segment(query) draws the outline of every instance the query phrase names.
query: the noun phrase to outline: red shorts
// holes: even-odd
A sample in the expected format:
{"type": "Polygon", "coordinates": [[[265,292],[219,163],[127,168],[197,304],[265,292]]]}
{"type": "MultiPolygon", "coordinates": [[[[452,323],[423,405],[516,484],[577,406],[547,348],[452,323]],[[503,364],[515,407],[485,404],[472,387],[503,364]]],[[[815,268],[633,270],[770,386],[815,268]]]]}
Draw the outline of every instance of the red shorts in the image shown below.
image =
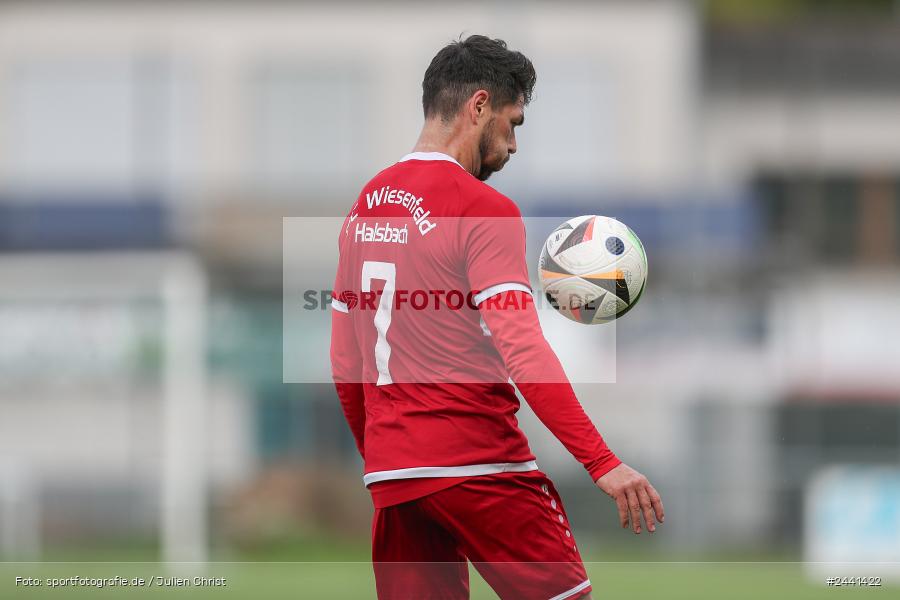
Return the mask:
{"type": "Polygon", "coordinates": [[[590,593],[591,585],[574,541],[560,498],[551,481],[540,471],[472,477],[454,486],[412,501],[375,510],[373,525],[373,560],[378,598],[382,600],[467,599],[469,594],[467,558],[501,599],[530,600],[558,600],[579,598],[590,593]]]}

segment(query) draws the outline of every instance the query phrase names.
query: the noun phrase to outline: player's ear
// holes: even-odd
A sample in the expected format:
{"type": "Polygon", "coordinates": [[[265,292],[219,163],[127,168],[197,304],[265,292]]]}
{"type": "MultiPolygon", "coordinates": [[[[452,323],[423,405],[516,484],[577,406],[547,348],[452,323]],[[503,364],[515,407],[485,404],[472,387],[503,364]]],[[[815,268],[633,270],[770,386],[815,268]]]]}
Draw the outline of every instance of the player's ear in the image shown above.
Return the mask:
{"type": "Polygon", "coordinates": [[[470,106],[469,115],[472,122],[474,124],[483,117],[487,115],[490,108],[490,98],[489,93],[485,90],[479,89],[470,97],[469,106],[470,106]]]}

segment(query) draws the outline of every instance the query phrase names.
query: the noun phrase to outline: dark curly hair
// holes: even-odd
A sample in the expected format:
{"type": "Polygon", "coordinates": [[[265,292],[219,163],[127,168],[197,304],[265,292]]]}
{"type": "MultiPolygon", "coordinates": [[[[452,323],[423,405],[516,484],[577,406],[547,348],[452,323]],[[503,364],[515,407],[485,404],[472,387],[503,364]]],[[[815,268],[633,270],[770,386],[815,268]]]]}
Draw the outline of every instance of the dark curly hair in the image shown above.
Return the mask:
{"type": "Polygon", "coordinates": [[[479,88],[489,92],[493,109],[516,101],[522,95],[526,104],[530,103],[537,76],[531,61],[520,52],[509,50],[504,40],[488,38],[482,35],[472,35],[464,40],[457,40],[442,48],[433,59],[426,71],[423,81],[423,107],[426,118],[438,115],[444,120],[452,119],[466,100],[479,88]]]}

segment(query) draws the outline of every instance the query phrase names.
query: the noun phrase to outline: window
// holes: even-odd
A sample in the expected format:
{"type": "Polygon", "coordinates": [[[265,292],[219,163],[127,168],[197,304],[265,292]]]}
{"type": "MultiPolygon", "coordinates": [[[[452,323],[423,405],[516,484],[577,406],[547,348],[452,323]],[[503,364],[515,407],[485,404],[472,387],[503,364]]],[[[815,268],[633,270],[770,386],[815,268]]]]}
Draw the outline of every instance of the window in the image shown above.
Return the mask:
{"type": "Polygon", "coordinates": [[[869,175],[863,174],[820,176],[799,174],[787,175],[780,174],[759,177],[756,183],[756,192],[761,202],[771,238],[770,253],[774,256],[789,255],[792,259],[811,264],[824,261],[834,264],[862,263],[881,264],[894,260],[900,252],[900,178],[893,176],[869,175]]]}

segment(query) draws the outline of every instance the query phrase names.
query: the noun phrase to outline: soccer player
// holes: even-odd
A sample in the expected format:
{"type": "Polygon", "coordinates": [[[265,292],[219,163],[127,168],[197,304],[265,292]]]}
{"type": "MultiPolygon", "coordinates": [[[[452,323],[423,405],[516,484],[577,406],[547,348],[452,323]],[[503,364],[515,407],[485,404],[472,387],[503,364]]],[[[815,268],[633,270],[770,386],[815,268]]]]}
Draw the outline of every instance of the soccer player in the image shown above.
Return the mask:
{"type": "Polygon", "coordinates": [[[520,407],[510,377],[540,420],[585,467],[595,484],[616,501],[622,526],[652,532],[663,519],[663,503],[646,478],[617,459],[582,409],[555,354],[543,336],[533,303],[526,264],[524,224],[516,204],[483,182],[517,151],[515,128],[521,125],[537,77],[529,59],[499,41],[476,34],[446,46],[433,58],[423,80],[424,127],[412,153],[378,174],[364,187],[339,232],[340,259],[332,300],[332,370],[338,396],[365,465],[364,481],[374,501],[372,552],[378,596],[382,599],[468,598],[468,558],[502,599],[589,598],[591,587],[559,496],[551,481],[540,470],[514,415],[520,407]]]}

